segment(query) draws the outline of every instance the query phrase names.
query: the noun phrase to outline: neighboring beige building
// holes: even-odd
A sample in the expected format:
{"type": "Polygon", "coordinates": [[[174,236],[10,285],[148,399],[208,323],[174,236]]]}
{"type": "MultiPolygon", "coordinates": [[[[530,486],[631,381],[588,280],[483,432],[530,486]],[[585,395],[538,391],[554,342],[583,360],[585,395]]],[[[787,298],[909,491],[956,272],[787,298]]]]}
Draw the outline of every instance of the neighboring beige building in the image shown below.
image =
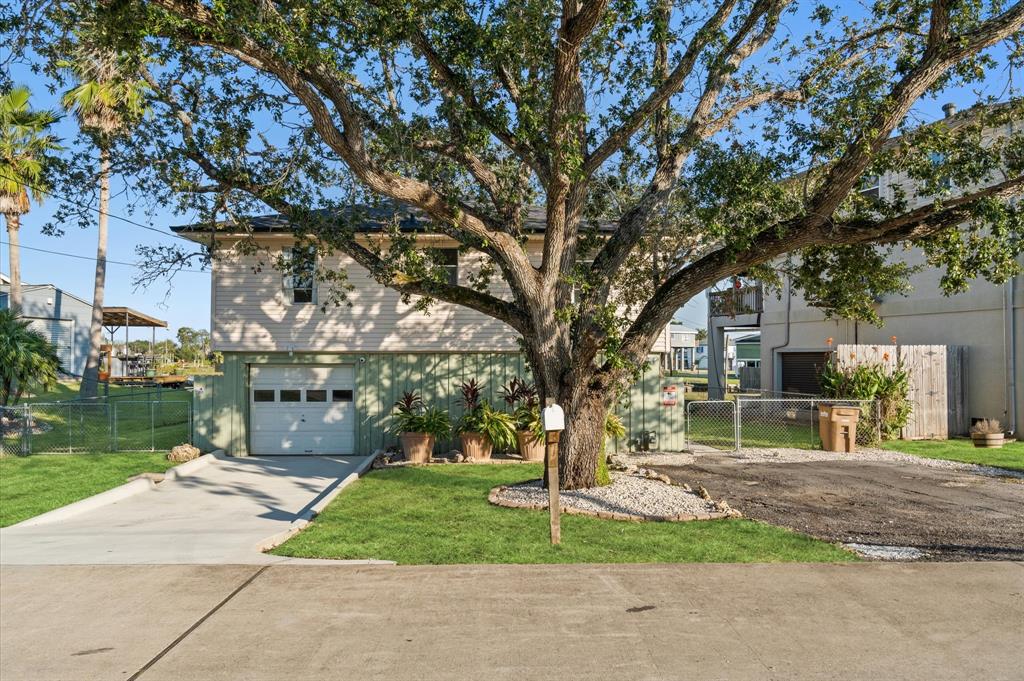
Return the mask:
{"type": "MultiPolygon", "coordinates": [[[[889,296],[879,301],[875,310],[885,323],[880,327],[848,320],[826,320],[822,311],[809,306],[799,295],[793,296],[784,288],[780,297],[764,294],[762,307],[747,320],[756,319],[761,330],[761,378],[763,390],[779,392],[817,392],[815,367],[821,365],[831,337],[833,344],[890,344],[894,335],[900,344],[955,345],[967,347],[967,414],[972,418],[998,418],[1008,430],[1014,431],[1024,423],[1024,278],[1018,276],[1001,287],[982,280],[973,281],[967,293],[946,297],[939,288],[940,271],[927,267],[909,279],[913,290],[906,296],[889,296]]],[[[895,187],[901,187],[908,197],[914,196],[915,184],[905,176],[884,176],[864,191],[878,191],[883,198],[891,197],[895,187]]],[[[902,252],[899,257],[911,265],[922,264],[925,258],[918,248],[902,252]]],[[[1021,122],[990,131],[992,136],[1020,133],[1021,122]]],[[[930,202],[929,196],[912,200],[911,208],[930,202]]],[[[954,195],[963,188],[952,188],[954,195]]]]}

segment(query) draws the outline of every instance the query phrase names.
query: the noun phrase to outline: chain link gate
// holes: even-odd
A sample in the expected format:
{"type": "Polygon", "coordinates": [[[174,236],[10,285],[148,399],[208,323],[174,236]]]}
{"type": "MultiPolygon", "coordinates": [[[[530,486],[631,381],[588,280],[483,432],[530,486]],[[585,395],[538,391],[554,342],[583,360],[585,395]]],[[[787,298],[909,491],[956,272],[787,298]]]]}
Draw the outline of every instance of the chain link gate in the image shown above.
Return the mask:
{"type": "Polygon", "coordinates": [[[685,436],[685,446],[700,445],[723,450],[737,450],[739,446],[738,422],[736,416],[736,405],[733,401],[721,400],[710,401],[696,400],[686,403],[685,436]]]}

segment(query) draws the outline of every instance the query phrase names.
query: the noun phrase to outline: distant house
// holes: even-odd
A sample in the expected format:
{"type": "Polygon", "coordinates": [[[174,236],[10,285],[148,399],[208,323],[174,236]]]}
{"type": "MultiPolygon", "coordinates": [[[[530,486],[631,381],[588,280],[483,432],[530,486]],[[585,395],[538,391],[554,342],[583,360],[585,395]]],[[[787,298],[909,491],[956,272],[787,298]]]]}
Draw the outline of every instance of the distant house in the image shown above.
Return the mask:
{"type": "Polygon", "coordinates": [[[693,369],[695,362],[694,352],[697,346],[697,331],[680,324],[671,324],[669,330],[669,350],[663,356],[663,369],[670,371],[681,371],[693,369]]]}
{"type": "Polygon", "coordinates": [[[759,367],[761,358],[760,343],[760,333],[751,333],[733,339],[736,347],[736,363],[737,367],[759,367]]]}
{"type": "MultiPolygon", "coordinates": [[[[65,373],[75,376],[83,375],[89,349],[89,335],[92,304],[51,284],[32,285],[22,284],[22,316],[30,321],[31,328],[40,332],[56,347],[65,373]]],[[[10,282],[6,276],[0,275],[0,309],[8,309],[10,282]]]]}

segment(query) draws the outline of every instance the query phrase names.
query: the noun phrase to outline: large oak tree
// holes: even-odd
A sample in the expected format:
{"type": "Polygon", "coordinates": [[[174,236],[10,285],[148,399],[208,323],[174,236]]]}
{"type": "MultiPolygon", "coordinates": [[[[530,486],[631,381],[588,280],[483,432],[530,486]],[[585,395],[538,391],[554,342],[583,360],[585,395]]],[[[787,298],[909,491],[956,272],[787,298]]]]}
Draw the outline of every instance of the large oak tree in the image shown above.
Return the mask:
{"type": "MultiPolygon", "coordinates": [[[[1013,97],[922,128],[912,114],[920,99],[1002,78],[1019,65],[1024,3],[972,0],[879,0],[846,17],[829,5],[773,0],[317,0],[119,0],[100,4],[46,3],[40,31],[28,33],[45,53],[76,25],[99,26],[95,39],[135,58],[155,97],[153,118],[141,123],[131,147],[148,159],[139,182],[177,207],[233,220],[269,208],[287,217],[298,239],[349,254],[381,282],[424,303],[442,299],[495,317],[517,330],[541,395],[555,398],[568,412],[560,478],[568,489],[593,485],[604,416],[677,309],[706,288],[734,275],[753,274],[771,282],[783,272],[819,304],[840,313],[869,317],[874,293],[902,290],[908,269],[886,256],[904,243],[919,243],[953,292],[980,274],[1001,282],[1017,270],[1022,220],[1009,201],[1021,188],[1021,135],[988,140],[981,131],[1021,118],[1021,102],[1013,97]],[[485,270],[468,287],[450,284],[432,254],[396,232],[386,245],[356,239],[354,205],[405,204],[427,217],[438,231],[483,254],[512,290],[507,298],[491,294],[485,270]],[[885,171],[903,173],[921,188],[873,198],[857,191],[864,177],[885,171]],[[542,261],[532,263],[524,249],[526,211],[538,205],[546,218],[542,261]]],[[[344,299],[344,273],[328,273],[338,299],[344,299]]]]}

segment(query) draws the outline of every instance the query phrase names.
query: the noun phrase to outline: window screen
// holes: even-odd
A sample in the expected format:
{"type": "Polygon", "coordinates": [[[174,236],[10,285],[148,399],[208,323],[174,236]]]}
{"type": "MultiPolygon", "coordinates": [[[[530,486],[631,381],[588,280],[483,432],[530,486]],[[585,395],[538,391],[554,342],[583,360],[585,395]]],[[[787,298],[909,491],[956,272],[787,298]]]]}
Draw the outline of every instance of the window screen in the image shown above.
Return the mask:
{"type": "Polygon", "coordinates": [[[286,390],[282,389],[280,392],[280,402],[301,402],[301,390],[286,390]]]}
{"type": "Polygon", "coordinates": [[[275,402],[275,390],[254,390],[253,397],[254,402],[275,402]]]}
{"type": "Polygon", "coordinates": [[[306,390],[306,402],[326,402],[326,390],[306,390]]]}
{"type": "Polygon", "coordinates": [[[315,288],[316,254],[315,248],[311,247],[287,249],[286,256],[290,261],[284,276],[284,288],[288,292],[293,303],[315,303],[315,288]]]}
{"type": "Polygon", "coordinates": [[[332,402],[351,402],[353,398],[353,390],[332,390],[332,402]]]}
{"type": "Polygon", "coordinates": [[[448,283],[454,285],[458,284],[458,249],[442,249],[440,252],[441,256],[440,260],[442,265],[448,274],[448,283]]]}

